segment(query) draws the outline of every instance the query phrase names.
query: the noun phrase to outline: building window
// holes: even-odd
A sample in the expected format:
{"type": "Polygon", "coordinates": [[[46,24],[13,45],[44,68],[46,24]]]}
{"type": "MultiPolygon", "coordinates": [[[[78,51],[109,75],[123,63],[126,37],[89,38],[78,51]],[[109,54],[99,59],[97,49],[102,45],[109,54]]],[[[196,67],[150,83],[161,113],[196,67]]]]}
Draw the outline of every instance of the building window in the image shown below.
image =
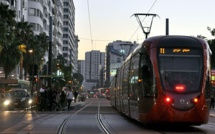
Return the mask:
{"type": "Polygon", "coordinates": [[[68,44],[68,41],[65,41],[64,39],[63,44],[68,44]]]}
{"type": "Polygon", "coordinates": [[[63,28],[63,31],[66,32],[68,31],[68,28],[63,28]]]}
{"type": "Polygon", "coordinates": [[[69,24],[68,21],[64,21],[63,23],[64,25],[68,25],[69,24]]]}
{"type": "Polygon", "coordinates": [[[32,25],[32,30],[34,30],[35,32],[36,28],[36,23],[30,23],[31,27],[32,25]]]}
{"type": "Polygon", "coordinates": [[[69,3],[68,2],[64,2],[63,6],[64,5],[65,6],[69,6],[69,3]]]}
{"type": "Polygon", "coordinates": [[[68,47],[63,47],[63,50],[66,51],[68,50],[68,47]]]}
{"type": "Polygon", "coordinates": [[[63,34],[63,38],[68,38],[68,34],[63,34]]]}
{"type": "Polygon", "coordinates": [[[29,16],[36,16],[36,9],[34,8],[30,8],[29,11],[29,16]]]}
{"type": "Polygon", "coordinates": [[[69,12],[69,9],[65,8],[64,7],[64,12],[69,12]]]}
{"type": "Polygon", "coordinates": [[[62,18],[67,19],[70,17],[68,15],[63,15],[65,16],[62,18]]]}

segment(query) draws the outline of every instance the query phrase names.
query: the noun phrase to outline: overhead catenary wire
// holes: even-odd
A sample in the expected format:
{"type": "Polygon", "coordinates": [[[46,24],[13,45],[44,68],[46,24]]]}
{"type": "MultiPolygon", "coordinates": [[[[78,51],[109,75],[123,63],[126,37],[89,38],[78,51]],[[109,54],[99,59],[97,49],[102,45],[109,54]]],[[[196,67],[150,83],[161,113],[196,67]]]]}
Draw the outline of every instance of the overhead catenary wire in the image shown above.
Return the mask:
{"type": "Polygon", "coordinates": [[[94,49],[93,43],[92,32],[91,25],[90,12],[89,4],[89,0],[87,0],[88,12],[89,25],[90,31],[90,36],[91,40],[92,50],[94,49]]]}
{"type": "MultiPolygon", "coordinates": [[[[93,42],[108,42],[106,41],[112,42],[114,40],[110,39],[106,39],[102,40],[101,38],[101,40],[97,39],[93,39],[93,42]]],[[[79,39],[91,41],[91,39],[87,38],[85,38],[79,37],[79,39]]],[[[139,40],[142,40],[142,38],[138,38],[133,41],[139,40]]]]}
{"type": "MultiPolygon", "coordinates": [[[[110,39],[110,40],[109,39],[107,40],[103,39],[99,40],[98,39],[94,40],[93,38],[92,31],[91,21],[90,12],[90,7],[89,0],[87,0],[88,12],[89,27],[90,31],[90,39],[86,38],[82,38],[80,39],[86,40],[90,40],[92,48],[93,51],[94,49],[94,41],[98,42],[107,41],[112,41],[114,41],[110,39]]],[[[139,24],[138,26],[128,41],[132,41],[133,36],[134,36],[140,27],[139,24]]],[[[147,13],[149,13],[152,9],[156,3],[158,1],[156,0],[155,0],[150,8],[147,13]]],[[[143,17],[145,18],[141,21],[143,22],[144,21],[146,17],[143,17]]],[[[142,40],[142,38],[140,39],[135,39],[138,40],[142,40]]]]}

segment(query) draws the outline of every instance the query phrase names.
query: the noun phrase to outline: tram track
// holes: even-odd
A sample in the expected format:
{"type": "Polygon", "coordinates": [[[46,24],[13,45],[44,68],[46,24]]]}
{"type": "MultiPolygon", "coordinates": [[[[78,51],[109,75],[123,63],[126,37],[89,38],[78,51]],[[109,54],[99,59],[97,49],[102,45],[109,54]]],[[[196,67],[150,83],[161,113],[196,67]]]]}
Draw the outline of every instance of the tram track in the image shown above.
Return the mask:
{"type": "MultiPolygon", "coordinates": [[[[199,126],[190,126],[185,127],[175,126],[170,127],[168,126],[155,126],[147,127],[134,120],[131,120],[125,116],[116,115],[116,111],[111,111],[112,108],[106,107],[107,103],[100,99],[93,99],[82,103],[77,103],[72,111],[63,111],[57,112],[53,111],[51,112],[47,111],[41,112],[32,111],[24,112],[16,111],[8,112],[17,117],[17,123],[5,129],[2,129],[0,133],[24,133],[22,134],[46,133],[64,134],[71,133],[78,133],[83,134],[87,132],[89,134],[95,134],[99,133],[106,134],[110,134],[123,133],[128,134],[132,132],[142,133],[146,133],[151,134],[151,133],[162,134],[173,134],[177,132],[178,134],[185,133],[194,134],[192,133],[199,134],[213,134],[214,132],[215,125],[212,121],[206,124],[199,126]]],[[[1,128],[6,127],[6,125],[1,128]]]]}
{"type": "Polygon", "coordinates": [[[97,119],[98,123],[102,129],[105,133],[106,134],[111,134],[110,131],[109,129],[108,131],[108,129],[104,124],[102,121],[100,111],[100,100],[98,106],[97,119]]]}
{"type": "Polygon", "coordinates": [[[63,121],[58,129],[57,134],[63,134],[64,132],[64,127],[69,119],[73,118],[74,116],[83,110],[91,104],[90,102],[89,104],[88,104],[79,110],[77,111],[73,114],[64,119],[64,121],[63,121]]]}
{"type": "MultiPolygon", "coordinates": [[[[58,129],[57,134],[62,134],[66,133],[65,127],[68,121],[73,118],[78,114],[91,105],[92,102],[89,103],[85,106],[77,111],[73,114],[64,119],[59,128],[58,129]]],[[[108,128],[105,124],[104,122],[103,124],[104,121],[101,116],[100,111],[100,101],[98,101],[98,106],[97,113],[95,113],[96,115],[96,119],[98,126],[103,133],[107,134],[111,134],[110,130],[108,130],[108,128]]]]}

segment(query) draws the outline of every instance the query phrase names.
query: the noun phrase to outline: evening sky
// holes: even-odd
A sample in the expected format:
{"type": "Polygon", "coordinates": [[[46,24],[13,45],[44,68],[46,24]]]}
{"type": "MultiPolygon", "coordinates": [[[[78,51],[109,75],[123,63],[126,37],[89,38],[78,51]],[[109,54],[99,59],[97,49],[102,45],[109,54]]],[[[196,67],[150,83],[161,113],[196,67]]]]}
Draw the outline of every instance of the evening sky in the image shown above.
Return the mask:
{"type": "MultiPolygon", "coordinates": [[[[139,25],[135,17],[131,15],[138,13],[151,13],[159,15],[159,17],[155,17],[153,21],[152,28],[149,36],[161,35],[165,35],[166,29],[165,31],[166,20],[168,17],[169,21],[169,35],[183,35],[194,36],[201,35],[206,37],[209,39],[213,38],[210,33],[207,29],[207,27],[215,28],[215,1],[213,0],[74,0],[75,10],[75,34],[78,35],[80,41],[78,49],[79,53],[78,55],[78,59],[83,60],[85,59],[85,52],[93,50],[100,50],[101,52],[105,52],[105,48],[109,43],[117,40],[128,41],[140,43],[145,39],[145,35],[139,25]]],[[[140,18],[143,22],[143,26],[147,26],[150,24],[151,18],[145,18],[145,15],[140,18]]]]}

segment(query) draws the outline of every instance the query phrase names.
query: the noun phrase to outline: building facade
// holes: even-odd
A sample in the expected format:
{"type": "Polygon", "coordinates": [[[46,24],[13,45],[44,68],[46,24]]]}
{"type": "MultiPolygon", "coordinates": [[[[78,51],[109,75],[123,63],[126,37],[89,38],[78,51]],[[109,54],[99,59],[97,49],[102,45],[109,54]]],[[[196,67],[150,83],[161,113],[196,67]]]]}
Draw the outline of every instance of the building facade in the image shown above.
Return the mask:
{"type": "Polygon", "coordinates": [[[88,85],[92,85],[96,87],[103,87],[104,83],[104,69],[105,53],[103,52],[98,51],[100,50],[93,50],[85,53],[85,67],[84,82],[83,84],[85,89],[91,89],[92,87],[85,86],[88,85]],[[92,84],[89,84],[90,83],[92,84]]]}
{"type": "Polygon", "coordinates": [[[78,68],[77,73],[79,73],[83,75],[84,77],[85,71],[85,60],[78,60],[78,68]]]}
{"type": "MultiPolygon", "coordinates": [[[[52,34],[52,55],[55,59],[58,55],[62,55],[63,53],[63,39],[62,41],[63,33],[63,0],[28,0],[27,3],[28,7],[28,12],[27,16],[24,16],[24,20],[29,22],[33,27],[33,30],[35,34],[39,34],[43,32],[46,33],[47,36],[51,36],[49,35],[52,34]]],[[[47,62],[48,60],[48,52],[47,52],[45,57],[44,57],[47,62]]]]}
{"type": "Polygon", "coordinates": [[[75,7],[73,1],[74,0],[63,0],[63,54],[66,60],[66,64],[68,65],[71,64],[72,66],[72,71],[73,73],[77,72],[77,68],[78,50],[78,45],[79,39],[78,41],[78,36],[75,35],[75,7]]]}

